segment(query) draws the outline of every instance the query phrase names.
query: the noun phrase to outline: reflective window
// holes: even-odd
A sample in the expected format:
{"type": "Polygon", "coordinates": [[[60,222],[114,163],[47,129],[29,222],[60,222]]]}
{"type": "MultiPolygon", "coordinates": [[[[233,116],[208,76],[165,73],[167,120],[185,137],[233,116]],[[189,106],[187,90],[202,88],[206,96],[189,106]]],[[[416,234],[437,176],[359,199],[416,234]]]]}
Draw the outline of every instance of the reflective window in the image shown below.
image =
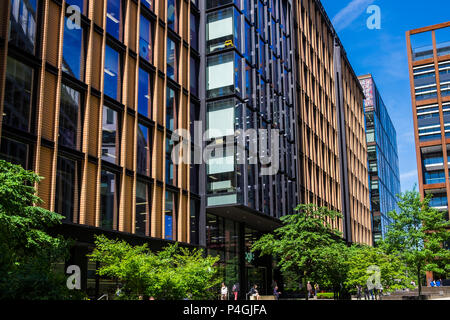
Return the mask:
{"type": "Polygon", "coordinates": [[[208,57],[207,62],[206,78],[207,84],[207,98],[212,98],[235,93],[240,94],[241,80],[241,60],[239,56],[232,52],[229,53],[208,57]]]}
{"type": "Polygon", "coordinates": [[[120,121],[118,112],[108,107],[104,106],[103,108],[102,131],[102,160],[104,160],[113,163],[118,164],[119,160],[119,146],[120,138],[119,125],[119,121],[120,121]]]}
{"type": "Polygon", "coordinates": [[[172,39],[168,38],[167,39],[167,56],[166,60],[167,66],[167,76],[172,79],[176,81],[177,79],[178,71],[177,67],[178,57],[178,46],[172,39]]]}
{"type": "Polygon", "coordinates": [[[190,243],[193,244],[199,244],[199,225],[200,205],[200,201],[192,198],[190,200],[190,243]]]}
{"type": "Polygon", "coordinates": [[[438,56],[449,55],[450,53],[450,27],[445,27],[447,28],[443,28],[436,30],[435,31],[437,54],[438,56]]]}
{"type": "Polygon", "coordinates": [[[198,88],[199,74],[199,60],[197,59],[191,54],[190,59],[190,88],[191,94],[193,94],[196,96],[200,95],[199,94],[198,88]]]}
{"type": "Polygon", "coordinates": [[[119,100],[120,98],[121,86],[120,63],[120,54],[109,46],[106,44],[105,53],[104,81],[104,93],[114,99],[119,100]]]}
{"type": "Polygon", "coordinates": [[[88,0],[66,0],[66,3],[69,5],[77,6],[82,14],[86,15],[86,14],[88,7],[88,0]]]}
{"type": "Polygon", "coordinates": [[[22,50],[33,54],[35,50],[36,38],[37,10],[37,0],[11,0],[10,24],[9,33],[9,43],[14,45],[22,50]]]}
{"type": "Polygon", "coordinates": [[[34,73],[33,69],[13,58],[9,57],[7,59],[5,92],[3,116],[3,124],[25,131],[30,131],[31,122],[31,113],[33,77],[34,73]]]}
{"type": "Polygon", "coordinates": [[[57,164],[56,189],[55,200],[55,211],[65,217],[67,221],[73,221],[74,217],[77,217],[79,205],[80,185],[80,170],[78,161],[59,156],[57,164]]]}
{"type": "Polygon", "coordinates": [[[117,222],[119,203],[119,185],[118,174],[105,170],[101,170],[101,208],[100,227],[112,230],[117,228],[117,222]]]}
{"type": "Polygon", "coordinates": [[[191,47],[192,47],[198,51],[199,49],[198,44],[199,46],[199,17],[191,12],[190,17],[190,43],[191,47]]]}
{"type": "Polygon", "coordinates": [[[0,158],[17,165],[21,165],[25,169],[29,170],[31,167],[29,159],[29,145],[3,136],[1,139],[0,148],[0,158]]]}
{"type": "Polygon", "coordinates": [[[415,34],[410,36],[413,60],[416,61],[431,58],[433,57],[433,52],[432,35],[431,30],[430,32],[426,32],[415,34]]]}
{"type": "Polygon", "coordinates": [[[178,31],[178,0],[168,0],[167,3],[167,26],[175,31],[178,31]]]}
{"type": "Polygon", "coordinates": [[[123,23],[122,19],[123,13],[123,5],[122,0],[107,0],[107,12],[106,31],[118,40],[122,41],[123,35],[123,23]]]}
{"type": "Polygon", "coordinates": [[[175,92],[172,88],[168,87],[167,86],[166,97],[166,128],[172,131],[176,131],[174,130],[177,129],[177,120],[178,112],[177,101],[177,97],[175,92]]]}
{"type": "Polygon", "coordinates": [[[172,141],[171,136],[167,136],[166,139],[166,163],[165,180],[167,184],[176,185],[176,167],[173,162],[172,159],[172,153],[174,146],[174,141],[172,141]]]}
{"type": "Polygon", "coordinates": [[[82,81],[84,80],[84,72],[85,42],[85,35],[84,31],[80,25],[79,28],[69,28],[67,22],[67,17],[65,18],[64,31],[63,54],[63,58],[62,67],[63,71],[78,79],[82,81]]]}
{"type": "Polygon", "coordinates": [[[153,93],[152,86],[152,75],[139,67],[139,73],[138,96],[138,113],[146,117],[152,118],[152,91],[153,93]]]}
{"type": "Polygon", "coordinates": [[[151,21],[142,15],[141,14],[140,23],[140,50],[139,52],[140,56],[149,62],[152,62],[153,54],[153,25],[151,21]]]}
{"type": "Polygon", "coordinates": [[[150,176],[151,172],[151,132],[149,128],[142,124],[138,124],[137,145],[137,172],[146,176],[150,176]]]}
{"type": "Polygon", "coordinates": [[[59,134],[58,141],[60,145],[79,150],[81,149],[82,132],[83,119],[82,100],[80,92],[63,84],[61,88],[61,99],[59,121],[59,134]]]}
{"type": "Polygon", "coordinates": [[[135,228],[134,233],[140,235],[149,235],[150,226],[149,225],[151,213],[151,187],[148,183],[142,182],[138,180],[136,184],[136,205],[135,228]]]}
{"type": "Polygon", "coordinates": [[[176,229],[177,223],[177,196],[174,192],[166,191],[165,194],[165,209],[164,220],[165,240],[177,240],[177,227],[176,229]]]}
{"type": "Polygon", "coordinates": [[[232,7],[209,13],[207,16],[206,36],[207,44],[207,51],[208,53],[232,47],[236,47],[239,51],[241,50],[240,39],[240,13],[232,7]]]}
{"type": "Polygon", "coordinates": [[[148,8],[152,10],[153,10],[153,0],[141,0],[141,3],[145,5],[148,8]]]}

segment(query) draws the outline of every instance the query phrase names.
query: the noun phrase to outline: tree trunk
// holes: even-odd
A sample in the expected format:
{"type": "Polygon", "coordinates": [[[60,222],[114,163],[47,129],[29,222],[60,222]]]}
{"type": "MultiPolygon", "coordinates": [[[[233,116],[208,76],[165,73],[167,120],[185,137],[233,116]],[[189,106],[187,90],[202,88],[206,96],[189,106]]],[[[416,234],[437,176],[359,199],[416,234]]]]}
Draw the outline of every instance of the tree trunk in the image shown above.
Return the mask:
{"type": "Polygon", "coordinates": [[[419,297],[419,299],[422,293],[422,289],[421,276],[421,269],[419,265],[418,270],[418,284],[419,288],[418,286],[419,297]]]}

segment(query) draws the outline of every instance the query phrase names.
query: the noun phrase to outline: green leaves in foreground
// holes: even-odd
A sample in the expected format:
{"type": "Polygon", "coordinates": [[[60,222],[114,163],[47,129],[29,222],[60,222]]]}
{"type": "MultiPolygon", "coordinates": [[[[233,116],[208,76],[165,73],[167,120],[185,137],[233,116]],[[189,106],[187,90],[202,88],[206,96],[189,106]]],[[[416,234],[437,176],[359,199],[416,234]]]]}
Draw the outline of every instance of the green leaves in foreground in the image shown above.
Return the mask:
{"type": "Polygon", "coordinates": [[[53,226],[61,223],[63,216],[37,206],[43,201],[36,195],[34,185],[40,182],[42,178],[30,171],[26,171],[22,167],[0,160],[0,287],[0,298],[13,299],[63,299],[70,298],[70,294],[65,286],[65,278],[53,272],[55,262],[63,261],[67,256],[68,242],[62,237],[53,237],[47,233],[48,229],[53,226]]]}
{"type": "Polygon", "coordinates": [[[156,253],[150,251],[146,244],[139,246],[132,246],[123,241],[111,240],[103,236],[98,236],[95,241],[96,247],[90,257],[95,261],[99,262],[101,266],[98,271],[98,275],[115,279],[124,285],[121,298],[126,299],[136,299],[142,294],[156,299],[177,300],[188,298],[194,300],[209,299],[217,294],[210,290],[219,284],[219,282],[215,265],[219,258],[203,257],[203,251],[196,249],[191,250],[184,248],[180,248],[177,244],[168,246],[161,251],[156,253]]]}

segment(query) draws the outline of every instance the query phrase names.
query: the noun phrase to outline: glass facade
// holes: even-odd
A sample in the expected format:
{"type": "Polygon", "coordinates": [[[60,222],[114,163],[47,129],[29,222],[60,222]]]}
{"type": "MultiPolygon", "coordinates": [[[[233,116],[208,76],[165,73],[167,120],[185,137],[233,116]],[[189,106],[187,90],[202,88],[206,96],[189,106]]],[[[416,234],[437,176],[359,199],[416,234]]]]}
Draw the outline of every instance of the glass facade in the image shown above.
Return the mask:
{"type": "Polygon", "coordinates": [[[400,183],[399,164],[397,144],[397,134],[380,94],[372,77],[360,77],[360,82],[365,92],[366,99],[364,104],[365,110],[366,134],[368,149],[368,164],[370,184],[370,191],[373,231],[374,242],[383,238],[391,221],[387,214],[391,211],[398,209],[396,196],[401,193],[400,183]]]}

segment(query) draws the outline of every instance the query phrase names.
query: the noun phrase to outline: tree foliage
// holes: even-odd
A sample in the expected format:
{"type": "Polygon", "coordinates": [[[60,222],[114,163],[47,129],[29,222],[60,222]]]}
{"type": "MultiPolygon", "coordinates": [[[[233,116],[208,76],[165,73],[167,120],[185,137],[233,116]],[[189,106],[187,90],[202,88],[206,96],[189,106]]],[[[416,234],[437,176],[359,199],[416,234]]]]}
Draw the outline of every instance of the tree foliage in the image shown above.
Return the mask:
{"type": "Polygon", "coordinates": [[[187,299],[199,300],[211,298],[215,293],[210,290],[219,284],[215,265],[219,258],[203,257],[203,251],[198,249],[191,250],[179,247],[177,244],[168,246],[156,253],[150,251],[146,244],[139,246],[132,246],[124,241],[112,240],[102,236],[97,236],[95,243],[96,247],[90,257],[100,263],[98,275],[118,280],[123,284],[121,299],[137,299],[141,294],[157,299],[174,300],[187,299]]]}
{"type": "Polygon", "coordinates": [[[366,286],[368,279],[373,275],[373,271],[369,270],[371,266],[377,266],[380,271],[380,283],[384,292],[410,287],[411,278],[407,277],[407,269],[405,265],[398,256],[391,254],[387,254],[383,249],[378,247],[376,248],[364,245],[354,245],[348,249],[349,251],[347,263],[348,267],[348,273],[345,282],[345,286],[352,292],[356,291],[356,285],[366,286]]]}
{"type": "Polygon", "coordinates": [[[393,224],[389,226],[385,240],[380,242],[380,246],[384,248],[387,252],[397,255],[405,262],[410,269],[414,270],[419,286],[419,295],[421,292],[421,280],[425,271],[431,271],[439,273],[447,273],[450,269],[450,251],[442,247],[443,243],[449,240],[450,234],[447,229],[450,227],[450,222],[446,220],[445,213],[430,207],[429,203],[431,199],[431,194],[422,200],[420,194],[416,190],[408,191],[398,196],[398,200],[399,211],[395,210],[388,214],[393,219],[393,224]]]}
{"type": "Polygon", "coordinates": [[[64,261],[67,256],[69,243],[61,236],[53,237],[47,233],[49,228],[60,223],[63,217],[56,213],[44,209],[37,206],[43,202],[36,194],[34,186],[43,179],[31,171],[26,171],[22,167],[0,160],[0,275],[0,298],[13,299],[69,299],[73,294],[66,289],[64,275],[57,275],[54,271],[54,262],[64,261]]]}
{"type": "Polygon", "coordinates": [[[332,222],[337,220],[343,216],[340,213],[321,207],[312,204],[302,205],[297,206],[295,214],[285,216],[281,218],[282,226],[270,234],[266,234],[253,244],[252,251],[256,251],[263,255],[271,255],[277,258],[279,267],[282,272],[291,276],[296,275],[305,281],[318,282],[326,281],[330,283],[334,283],[341,280],[343,272],[340,268],[344,258],[341,256],[344,251],[341,249],[346,246],[340,239],[342,233],[332,227],[332,222]]]}

